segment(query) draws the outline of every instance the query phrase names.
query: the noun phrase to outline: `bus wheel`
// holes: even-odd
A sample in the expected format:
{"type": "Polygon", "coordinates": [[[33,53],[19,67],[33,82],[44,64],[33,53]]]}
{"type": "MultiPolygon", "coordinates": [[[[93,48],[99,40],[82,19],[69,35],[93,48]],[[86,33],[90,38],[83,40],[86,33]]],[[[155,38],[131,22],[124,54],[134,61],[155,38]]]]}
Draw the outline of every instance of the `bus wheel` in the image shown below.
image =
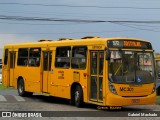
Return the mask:
{"type": "Polygon", "coordinates": [[[26,96],[28,94],[25,92],[25,88],[23,79],[20,79],[18,82],[18,94],[21,96],[26,96]]]}
{"type": "Polygon", "coordinates": [[[77,86],[76,86],[74,98],[75,104],[77,107],[82,107],[83,103],[83,93],[82,89],[79,85],[77,86]]]}

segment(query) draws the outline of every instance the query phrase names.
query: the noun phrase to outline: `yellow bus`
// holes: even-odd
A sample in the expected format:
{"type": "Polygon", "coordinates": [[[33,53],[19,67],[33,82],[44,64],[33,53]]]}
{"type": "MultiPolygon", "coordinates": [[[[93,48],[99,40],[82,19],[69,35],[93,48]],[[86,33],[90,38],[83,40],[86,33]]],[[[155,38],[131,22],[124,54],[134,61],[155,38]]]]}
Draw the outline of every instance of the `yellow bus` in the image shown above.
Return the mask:
{"type": "Polygon", "coordinates": [[[160,95],[160,55],[156,55],[155,58],[155,64],[156,68],[155,66],[156,70],[156,85],[157,95],[160,95]]]}
{"type": "Polygon", "coordinates": [[[150,42],[132,38],[104,38],[88,36],[80,39],[69,39],[65,38],[58,40],[41,40],[38,42],[27,43],[6,45],[4,47],[3,66],[2,75],[2,82],[3,86],[12,87],[18,89],[19,96],[26,96],[31,95],[34,93],[41,93],[45,95],[54,96],[69,99],[71,103],[78,107],[82,106],[83,103],[89,103],[104,106],[117,106],[138,105],[155,104],[156,93],[155,86],[156,88],[153,51],[152,46],[150,42]]]}

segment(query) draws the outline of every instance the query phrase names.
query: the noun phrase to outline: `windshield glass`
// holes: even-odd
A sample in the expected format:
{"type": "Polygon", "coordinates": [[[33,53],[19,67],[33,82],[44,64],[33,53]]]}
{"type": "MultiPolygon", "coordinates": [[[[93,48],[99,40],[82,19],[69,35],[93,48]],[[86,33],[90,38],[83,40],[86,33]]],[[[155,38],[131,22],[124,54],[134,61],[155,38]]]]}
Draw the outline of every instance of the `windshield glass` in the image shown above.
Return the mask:
{"type": "Polygon", "coordinates": [[[127,83],[142,84],[153,83],[155,78],[154,77],[154,71],[153,58],[153,54],[150,52],[145,52],[121,51],[111,51],[111,54],[109,64],[109,79],[111,82],[120,83],[127,83]]]}

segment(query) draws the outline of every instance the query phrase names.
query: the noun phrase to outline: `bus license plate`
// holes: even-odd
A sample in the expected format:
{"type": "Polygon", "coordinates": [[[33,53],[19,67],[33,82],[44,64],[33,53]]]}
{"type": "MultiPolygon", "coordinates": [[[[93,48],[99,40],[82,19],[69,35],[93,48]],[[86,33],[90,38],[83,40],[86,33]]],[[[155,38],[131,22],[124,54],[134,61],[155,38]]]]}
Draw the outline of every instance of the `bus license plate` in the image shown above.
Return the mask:
{"type": "Polygon", "coordinates": [[[140,101],[140,99],[132,99],[132,102],[135,103],[139,103],[140,101]]]}

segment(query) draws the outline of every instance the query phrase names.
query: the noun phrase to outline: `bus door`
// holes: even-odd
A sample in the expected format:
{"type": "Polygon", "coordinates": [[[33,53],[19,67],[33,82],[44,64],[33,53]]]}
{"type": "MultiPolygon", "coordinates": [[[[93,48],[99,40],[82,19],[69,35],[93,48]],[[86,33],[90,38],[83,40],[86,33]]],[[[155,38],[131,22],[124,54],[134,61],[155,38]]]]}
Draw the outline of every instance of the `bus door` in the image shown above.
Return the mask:
{"type": "Polygon", "coordinates": [[[90,88],[90,100],[93,101],[99,102],[103,102],[103,91],[102,93],[103,87],[103,73],[104,57],[104,51],[91,51],[90,54],[90,86],[89,84],[90,88]]]}
{"type": "Polygon", "coordinates": [[[2,82],[3,86],[4,86],[8,87],[9,85],[9,66],[8,61],[9,63],[8,56],[8,51],[9,53],[8,49],[5,49],[4,57],[3,61],[2,72],[2,82]]]}
{"type": "Polygon", "coordinates": [[[15,62],[16,56],[16,52],[9,52],[9,62],[10,60],[9,67],[9,86],[14,86],[14,76],[15,62]]]}
{"type": "Polygon", "coordinates": [[[50,51],[44,51],[43,54],[43,71],[42,86],[42,92],[48,92],[48,88],[49,84],[48,86],[50,76],[51,68],[52,54],[52,52],[50,51]]]}

